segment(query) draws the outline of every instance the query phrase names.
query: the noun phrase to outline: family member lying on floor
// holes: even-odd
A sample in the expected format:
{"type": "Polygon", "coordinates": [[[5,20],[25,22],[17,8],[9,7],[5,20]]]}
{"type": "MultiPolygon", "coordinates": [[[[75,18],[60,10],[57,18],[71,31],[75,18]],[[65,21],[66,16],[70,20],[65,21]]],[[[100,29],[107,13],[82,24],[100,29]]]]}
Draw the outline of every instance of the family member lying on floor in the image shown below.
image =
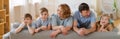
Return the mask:
{"type": "Polygon", "coordinates": [[[40,15],[36,21],[37,30],[36,28],[35,31],[36,32],[38,32],[42,30],[50,30],[50,20],[48,16],[49,16],[48,10],[47,9],[43,7],[43,8],[40,9],[40,15]]]}
{"type": "Polygon", "coordinates": [[[51,16],[52,22],[51,21],[52,26],[52,30],[53,30],[50,36],[53,38],[57,36],[55,35],[59,35],[57,34],[62,33],[64,35],[68,34],[68,31],[71,30],[73,22],[73,17],[71,16],[71,12],[70,7],[66,4],[63,4],[59,5],[57,10],[57,14],[54,14],[51,16]]]}
{"type": "Polygon", "coordinates": [[[103,14],[100,18],[100,20],[96,22],[96,31],[101,32],[105,32],[112,31],[114,27],[113,24],[112,22],[111,24],[110,16],[107,14],[103,14]]]}
{"type": "Polygon", "coordinates": [[[23,30],[27,30],[27,28],[30,34],[34,34],[35,25],[36,24],[32,22],[32,16],[29,14],[25,14],[23,22],[21,23],[17,29],[15,29],[15,32],[18,33],[23,30]]]}
{"type": "Polygon", "coordinates": [[[90,10],[89,6],[87,6],[89,5],[85,3],[81,3],[79,6],[78,11],[75,12],[73,16],[74,17],[74,21],[73,30],[81,36],[83,36],[87,34],[95,31],[96,25],[95,27],[96,19],[94,12],[90,10]]]}

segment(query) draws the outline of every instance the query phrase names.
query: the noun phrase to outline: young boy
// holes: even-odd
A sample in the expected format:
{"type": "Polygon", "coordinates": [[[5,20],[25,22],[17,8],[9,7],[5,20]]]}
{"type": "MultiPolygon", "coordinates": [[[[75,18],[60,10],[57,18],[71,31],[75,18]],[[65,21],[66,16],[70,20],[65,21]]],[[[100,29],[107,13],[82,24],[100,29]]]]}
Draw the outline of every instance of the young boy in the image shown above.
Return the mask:
{"type": "Polygon", "coordinates": [[[34,31],[35,25],[32,21],[32,16],[31,15],[27,13],[26,15],[25,13],[24,20],[15,31],[17,33],[18,33],[23,30],[28,29],[28,30],[30,34],[34,34],[34,31]]]}
{"type": "Polygon", "coordinates": [[[114,27],[112,23],[110,21],[110,16],[106,15],[108,14],[104,14],[99,18],[101,19],[97,22],[96,23],[96,27],[97,25],[96,30],[96,31],[101,32],[105,32],[112,31],[114,27]]]}
{"type": "Polygon", "coordinates": [[[43,8],[40,9],[40,15],[36,21],[37,29],[35,29],[35,32],[38,32],[42,30],[50,30],[50,20],[48,16],[49,16],[48,11],[47,9],[43,7],[43,8]]]}

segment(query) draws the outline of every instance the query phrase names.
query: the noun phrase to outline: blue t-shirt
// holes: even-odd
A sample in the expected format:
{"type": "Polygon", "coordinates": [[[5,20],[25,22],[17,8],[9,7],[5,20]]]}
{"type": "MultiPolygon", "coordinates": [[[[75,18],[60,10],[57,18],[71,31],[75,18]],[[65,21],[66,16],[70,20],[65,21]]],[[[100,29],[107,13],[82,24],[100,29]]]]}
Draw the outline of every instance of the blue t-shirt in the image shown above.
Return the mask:
{"type": "Polygon", "coordinates": [[[96,22],[96,18],[94,13],[91,11],[90,12],[90,16],[87,18],[82,16],[80,12],[78,11],[76,11],[73,16],[75,21],[76,19],[78,24],[77,26],[78,28],[82,28],[82,27],[86,28],[90,28],[91,26],[90,27],[91,23],[95,23],[96,22]]]}
{"type": "MultiPolygon", "coordinates": [[[[35,29],[36,27],[36,25],[33,21],[29,26],[35,29]]],[[[27,26],[28,25],[23,25],[26,26],[22,29],[27,30],[28,29],[27,26]]],[[[21,23],[20,25],[22,25],[21,23]]]]}
{"type": "Polygon", "coordinates": [[[60,19],[60,17],[56,14],[52,14],[51,18],[51,22],[52,26],[66,26],[64,27],[68,26],[72,26],[73,24],[73,17],[71,16],[65,19],[60,19]]]}
{"type": "Polygon", "coordinates": [[[40,18],[39,17],[36,21],[36,27],[47,26],[48,26],[49,23],[50,25],[50,19],[48,17],[47,20],[44,21],[40,18]]]}

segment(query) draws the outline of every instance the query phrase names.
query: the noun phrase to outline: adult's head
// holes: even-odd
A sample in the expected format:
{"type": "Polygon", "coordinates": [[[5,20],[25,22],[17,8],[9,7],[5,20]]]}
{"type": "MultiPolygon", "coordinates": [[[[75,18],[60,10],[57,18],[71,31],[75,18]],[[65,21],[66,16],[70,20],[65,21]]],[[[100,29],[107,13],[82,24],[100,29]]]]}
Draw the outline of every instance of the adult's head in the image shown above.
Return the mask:
{"type": "Polygon", "coordinates": [[[70,17],[71,16],[71,12],[70,7],[66,4],[61,4],[58,6],[57,13],[60,18],[65,18],[63,19],[70,17]]]}
{"type": "Polygon", "coordinates": [[[81,3],[79,6],[79,10],[82,15],[82,16],[87,17],[91,16],[90,15],[90,10],[88,4],[84,3],[81,3]]]}

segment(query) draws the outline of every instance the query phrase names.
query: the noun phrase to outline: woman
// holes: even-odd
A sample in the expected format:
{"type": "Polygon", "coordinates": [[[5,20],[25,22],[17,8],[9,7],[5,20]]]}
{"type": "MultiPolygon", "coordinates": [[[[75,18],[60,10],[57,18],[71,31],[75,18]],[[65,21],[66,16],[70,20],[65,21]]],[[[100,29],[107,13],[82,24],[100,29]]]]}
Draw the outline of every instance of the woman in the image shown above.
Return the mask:
{"type": "Polygon", "coordinates": [[[66,4],[62,4],[60,5],[59,5],[57,10],[57,14],[54,14],[51,16],[52,22],[51,21],[53,31],[50,36],[53,38],[57,36],[55,35],[59,35],[57,34],[61,33],[65,35],[67,34],[69,30],[71,30],[73,22],[73,17],[72,19],[70,7],[66,4]]]}

